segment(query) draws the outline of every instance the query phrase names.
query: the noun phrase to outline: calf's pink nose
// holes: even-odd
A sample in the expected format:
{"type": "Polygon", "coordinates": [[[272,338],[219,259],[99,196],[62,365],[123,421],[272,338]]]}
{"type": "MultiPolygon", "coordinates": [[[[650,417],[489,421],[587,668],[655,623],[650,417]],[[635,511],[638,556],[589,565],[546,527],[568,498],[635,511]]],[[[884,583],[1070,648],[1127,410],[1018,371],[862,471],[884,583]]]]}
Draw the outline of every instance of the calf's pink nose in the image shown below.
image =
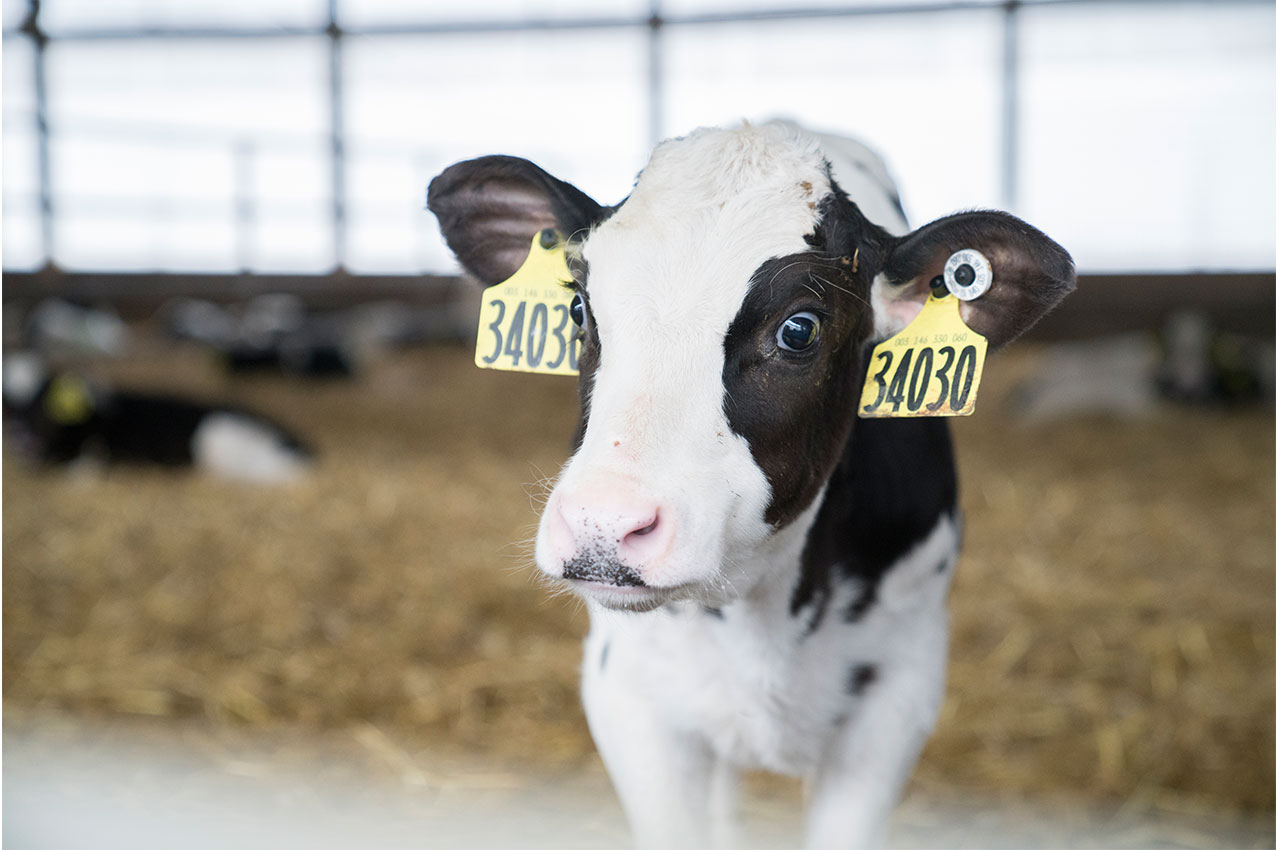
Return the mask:
{"type": "Polygon", "coordinates": [[[549,554],[562,564],[579,558],[619,561],[643,574],[646,566],[666,552],[675,529],[669,511],[655,500],[647,499],[624,486],[598,484],[556,494],[548,508],[550,515],[544,529],[549,554]]]}

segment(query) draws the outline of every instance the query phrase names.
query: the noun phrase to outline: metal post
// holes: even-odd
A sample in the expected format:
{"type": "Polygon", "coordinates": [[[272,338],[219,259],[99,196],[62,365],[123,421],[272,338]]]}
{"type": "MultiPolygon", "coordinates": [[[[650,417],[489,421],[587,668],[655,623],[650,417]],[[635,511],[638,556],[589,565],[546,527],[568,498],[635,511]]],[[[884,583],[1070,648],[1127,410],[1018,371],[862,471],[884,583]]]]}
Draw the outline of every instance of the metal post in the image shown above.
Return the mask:
{"type": "Polygon", "coordinates": [[[1018,18],[1019,0],[1009,0],[1004,4],[1002,19],[1002,86],[1000,148],[1001,160],[1000,169],[1000,201],[1005,209],[1016,210],[1019,201],[1018,190],[1019,152],[1018,147],[1019,95],[1019,53],[1018,18]]]}
{"type": "Polygon", "coordinates": [[[46,76],[46,60],[45,51],[48,39],[39,24],[40,0],[29,0],[27,16],[22,25],[21,30],[31,38],[34,50],[35,115],[37,136],[38,170],[42,266],[52,267],[55,235],[54,231],[46,76]]]}
{"type": "Polygon", "coordinates": [[[661,13],[661,0],[651,0],[648,24],[648,68],[647,90],[648,102],[648,130],[650,147],[654,146],[663,139],[665,133],[664,122],[664,90],[663,79],[664,61],[662,45],[662,35],[664,23],[661,13]]]}
{"type": "Polygon", "coordinates": [[[327,33],[329,40],[330,73],[329,78],[330,140],[332,204],[331,210],[336,270],[340,272],[346,268],[347,251],[346,201],[344,124],[343,113],[342,32],[337,21],[337,0],[329,0],[327,33]]]}

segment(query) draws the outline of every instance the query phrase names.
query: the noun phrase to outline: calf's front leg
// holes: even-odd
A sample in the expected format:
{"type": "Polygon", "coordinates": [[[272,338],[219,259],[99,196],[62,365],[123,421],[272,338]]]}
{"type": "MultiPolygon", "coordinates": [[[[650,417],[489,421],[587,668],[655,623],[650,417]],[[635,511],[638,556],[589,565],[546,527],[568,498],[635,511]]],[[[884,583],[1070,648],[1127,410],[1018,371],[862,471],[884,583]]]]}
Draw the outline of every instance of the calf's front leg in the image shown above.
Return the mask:
{"type": "Polygon", "coordinates": [[[661,717],[650,696],[620,669],[601,669],[602,649],[588,645],[583,678],[583,702],[591,732],[628,820],[638,848],[705,848],[730,846],[734,839],[732,827],[733,792],[736,776],[727,766],[719,764],[709,748],[696,737],[676,731],[661,717]]]}
{"type": "Polygon", "coordinates": [[[814,850],[834,850],[840,848],[883,848],[886,843],[888,822],[926,741],[935,725],[944,686],[946,645],[945,630],[939,644],[908,666],[878,670],[873,681],[867,682],[860,703],[838,733],[819,766],[813,779],[807,823],[807,845],[814,850]]]}

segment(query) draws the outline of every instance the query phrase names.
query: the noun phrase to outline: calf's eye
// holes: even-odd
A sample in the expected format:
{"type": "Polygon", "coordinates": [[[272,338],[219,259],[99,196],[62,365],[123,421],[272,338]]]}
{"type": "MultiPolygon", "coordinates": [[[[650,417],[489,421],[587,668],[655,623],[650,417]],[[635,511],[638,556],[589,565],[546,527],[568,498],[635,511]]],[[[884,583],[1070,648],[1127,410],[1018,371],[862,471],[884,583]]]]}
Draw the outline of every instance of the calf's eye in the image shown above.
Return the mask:
{"type": "Polygon", "coordinates": [[[586,319],[586,310],[584,301],[581,294],[575,294],[569,306],[570,316],[575,324],[580,327],[584,326],[586,319]]]}
{"type": "Polygon", "coordinates": [[[798,352],[805,351],[814,345],[818,339],[820,326],[820,320],[815,314],[808,312],[801,312],[791,316],[782,323],[776,334],[776,340],[779,348],[787,351],[798,352]]]}

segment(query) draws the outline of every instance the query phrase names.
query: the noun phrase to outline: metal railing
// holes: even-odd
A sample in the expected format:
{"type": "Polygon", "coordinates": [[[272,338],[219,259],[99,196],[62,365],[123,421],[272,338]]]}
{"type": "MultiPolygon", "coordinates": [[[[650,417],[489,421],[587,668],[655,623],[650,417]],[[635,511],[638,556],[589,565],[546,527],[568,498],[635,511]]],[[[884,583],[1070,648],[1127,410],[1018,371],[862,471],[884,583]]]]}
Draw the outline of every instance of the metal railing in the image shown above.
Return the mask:
{"type": "MultiPolygon", "coordinates": [[[[154,39],[183,40],[325,38],[328,52],[327,106],[328,124],[325,140],[329,161],[329,218],[337,272],[346,268],[348,254],[347,131],[344,122],[343,42],[347,37],[439,37],[500,33],[630,29],[647,32],[646,116],[650,143],[664,138],[665,61],[661,39],[669,28],[884,16],[921,15],[967,11],[1001,13],[999,144],[999,196],[1006,209],[1019,206],[1018,172],[1019,156],[1018,112],[1020,65],[1019,11],[1025,8],[1068,5],[1118,5],[1112,0],[956,0],[937,2],[862,3],[836,7],[797,7],[682,14],[664,12],[661,0],[650,0],[647,12],[492,20],[415,21],[359,26],[343,26],[337,0],[328,0],[325,19],[314,26],[202,26],[103,28],[60,28],[52,34],[41,23],[41,0],[29,0],[26,14],[19,27],[5,30],[4,39],[28,39],[33,46],[33,75],[40,229],[40,256],[48,267],[54,252],[56,223],[51,161],[46,50],[51,42],[97,42],[154,39]]],[[[239,265],[248,267],[256,207],[245,176],[257,148],[255,140],[239,138],[228,143],[239,179],[232,205],[235,214],[239,265]]],[[[1121,0],[1121,5],[1177,5],[1177,0],[1121,0]]]]}

